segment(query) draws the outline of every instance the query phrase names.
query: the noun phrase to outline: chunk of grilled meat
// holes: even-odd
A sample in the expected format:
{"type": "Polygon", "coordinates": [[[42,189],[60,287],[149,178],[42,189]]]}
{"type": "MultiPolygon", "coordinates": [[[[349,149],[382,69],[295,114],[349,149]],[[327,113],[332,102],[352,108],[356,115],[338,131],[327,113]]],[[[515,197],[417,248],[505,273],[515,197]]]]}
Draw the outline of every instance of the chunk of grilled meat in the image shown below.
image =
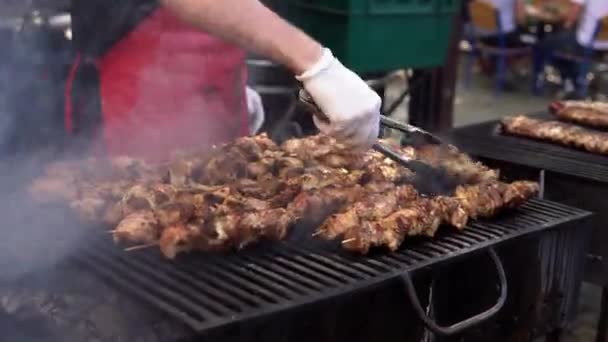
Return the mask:
{"type": "Polygon", "coordinates": [[[209,222],[192,222],[187,224],[181,223],[172,226],[164,230],[160,240],[160,248],[165,257],[172,259],[179,253],[196,250],[212,252],[225,251],[233,249],[241,249],[261,239],[276,240],[282,240],[286,237],[289,228],[296,219],[284,209],[276,208],[256,212],[238,213],[229,213],[225,215],[215,217],[209,222]]]}
{"type": "MultiPolygon", "coordinates": [[[[369,252],[370,248],[384,246],[391,250],[396,250],[407,236],[424,235],[433,236],[441,223],[448,224],[460,229],[464,228],[469,217],[475,218],[495,215],[499,210],[516,207],[532,197],[538,190],[538,184],[533,182],[521,181],[508,184],[496,181],[477,185],[459,187],[454,197],[419,198],[402,204],[388,215],[378,209],[366,218],[361,208],[352,208],[327,220],[322,227],[320,237],[328,239],[336,238],[341,235],[343,239],[343,248],[356,252],[365,254],[369,252]]],[[[385,200],[394,205],[390,198],[385,200]]]]}
{"type": "Polygon", "coordinates": [[[506,208],[514,208],[518,207],[522,205],[527,201],[538,194],[540,190],[540,186],[537,182],[527,181],[516,181],[508,184],[502,195],[506,208]]]}
{"type": "Polygon", "coordinates": [[[365,193],[364,188],[358,185],[348,187],[330,186],[317,190],[302,191],[288,206],[286,209],[298,219],[309,224],[313,224],[322,222],[330,215],[337,211],[346,204],[356,201],[359,197],[365,193]]]}
{"type": "Polygon", "coordinates": [[[185,158],[173,160],[169,165],[167,169],[168,181],[171,185],[178,186],[185,186],[190,183],[201,178],[203,170],[208,161],[208,156],[206,157],[192,157],[185,159],[185,158]]]}
{"type": "Polygon", "coordinates": [[[372,221],[371,220],[362,222],[361,229],[351,229],[344,234],[344,239],[342,246],[344,249],[364,254],[368,253],[371,248],[376,247],[386,247],[392,251],[397,250],[407,236],[412,236],[424,234],[432,236],[439,226],[441,222],[436,205],[432,200],[424,198],[420,198],[405,205],[400,209],[385,217],[378,220],[372,221]]]}
{"type": "Polygon", "coordinates": [[[138,184],[128,189],[121,200],[124,215],[126,215],[139,210],[153,210],[158,206],[163,204],[169,202],[176,193],[175,189],[169,185],[165,184],[146,185],[138,184]]]}
{"type": "Polygon", "coordinates": [[[448,224],[458,229],[463,229],[468,222],[469,216],[467,211],[461,202],[458,198],[443,196],[438,196],[432,199],[437,208],[437,212],[438,212],[443,223],[448,224]]]}
{"type": "Polygon", "coordinates": [[[316,189],[321,189],[330,186],[337,186],[344,187],[353,186],[359,184],[363,178],[365,172],[359,171],[351,171],[344,169],[329,168],[322,166],[315,167],[306,169],[306,173],[292,181],[301,184],[302,190],[306,191],[316,189]]]}
{"type": "Polygon", "coordinates": [[[168,259],[174,259],[179,253],[187,253],[195,250],[209,252],[220,252],[225,250],[227,246],[221,245],[212,246],[210,243],[218,238],[216,232],[209,228],[205,221],[201,220],[196,220],[188,223],[179,223],[166,228],[163,231],[159,241],[159,246],[162,254],[168,259]]]}
{"type": "Polygon", "coordinates": [[[103,216],[108,205],[107,201],[102,198],[98,197],[89,197],[81,199],[70,202],[70,207],[78,216],[82,220],[87,223],[94,223],[99,222],[103,216]]]}
{"type": "Polygon", "coordinates": [[[467,155],[459,151],[455,146],[449,145],[425,145],[415,149],[414,154],[414,158],[445,172],[448,178],[453,179],[462,184],[473,184],[490,181],[498,180],[499,175],[497,171],[489,168],[482,164],[473,160],[467,155]]]}
{"type": "Polygon", "coordinates": [[[274,161],[281,154],[277,145],[264,134],[253,137],[245,137],[237,139],[233,142],[216,148],[211,154],[211,156],[203,169],[199,182],[205,184],[224,184],[233,182],[239,179],[248,177],[254,179],[266,173],[270,172],[273,167],[274,161]]]}
{"type": "Polygon", "coordinates": [[[559,119],[563,121],[567,121],[593,127],[602,128],[608,128],[608,103],[600,102],[578,101],[565,101],[561,102],[553,102],[550,107],[552,113],[559,119]]]}
{"type": "Polygon", "coordinates": [[[385,157],[379,153],[374,151],[375,152],[368,152],[367,156],[363,159],[364,161],[362,167],[364,174],[362,179],[366,182],[387,182],[396,184],[400,184],[410,182],[414,179],[414,173],[410,170],[385,157]]]}
{"type": "Polygon", "coordinates": [[[598,154],[608,154],[608,133],[585,128],[553,120],[549,121],[529,118],[525,116],[522,115],[503,119],[501,126],[503,133],[535,139],[575,148],[598,154]]]}
{"type": "Polygon", "coordinates": [[[114,242],[119,243],[149,244],[158,241],[161,232],[161,228],[156,217],[151,210],[140,210],[127,215],[119,224],[113,232],[114,242]]]}
{"type": "Polygon", "coordinates": [[[315,234],[324,239],[334,239],[346,233],[347,231],[359,229],[363,222],[372,220],[376,220],[387,216],[399,208],[400,204],[414,200],[418,195],[415,189],[409,185],[404,185],[393,189],[385,193],[377,193],[365,196],[342,212],[334,214],[324,221],[315,234]]]}
{"type": "Polygon", "coordinates": [[[510,184],[499,182],[489,182],[477,185],[467,186],[461,186],[456,189],[455,196],[461,203],[471,218],[486,217],[491,217],[497,214],[501,210],[505,208],[513,208],[520,205],[538,193],[539,189],[538,183],[526,181],[518,181],[510,184]]]}
{"type": "Polygon", "coordinates": [[[362,154],[355,152],[343,145],[339,143],[333,138],[323,134],[303,138],[287,140],[281,145],[281,149],[289,154],[293,155],[300,159],[309,163],[316,163],[326,167],[335,168],[356,169],[362,165],[362,154]]]}
{"type": "Polygon", "coordinates": [[[178,202],[175,202],[169,202],[162,205],[155,209],[155,213],[159,223],[162,227],[166,227],[175,225],[179,223],[185,223],[189,221],[194,215],[195,211],[195,205],[191,202],[182,201],[178,202]]]}

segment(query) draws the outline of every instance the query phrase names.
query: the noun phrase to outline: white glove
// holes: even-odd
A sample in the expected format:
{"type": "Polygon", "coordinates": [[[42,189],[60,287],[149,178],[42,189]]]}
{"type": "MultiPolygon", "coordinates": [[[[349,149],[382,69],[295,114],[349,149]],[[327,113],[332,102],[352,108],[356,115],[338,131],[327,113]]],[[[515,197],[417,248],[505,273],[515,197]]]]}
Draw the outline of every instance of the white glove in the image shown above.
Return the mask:
{"type": "Polygon", "coordinates": [[[249,114],[248,119],[249,130],[251,135],[256,135],[261,128],[264,122],[265,118],[265,114],[262,99],[260,95],[254,90],[249,87],[246,87],[246,94],[248,113],[249,114]]]}
{"type": "Polygon", "coordinates": [[[353,72],[342,65],[340,61],[335,58],[329,49],[324,49],[323,55],[319,61],[307,71],[295,78],[300,81],[315,103],[329,119],[329,124],[314,116],[314,122],[321,132],[333,136],[341,142],[356,148],[367,148],[376,142],[379,132],[379,119],[381,104],[381,99],[362,79],[353,72]]]}

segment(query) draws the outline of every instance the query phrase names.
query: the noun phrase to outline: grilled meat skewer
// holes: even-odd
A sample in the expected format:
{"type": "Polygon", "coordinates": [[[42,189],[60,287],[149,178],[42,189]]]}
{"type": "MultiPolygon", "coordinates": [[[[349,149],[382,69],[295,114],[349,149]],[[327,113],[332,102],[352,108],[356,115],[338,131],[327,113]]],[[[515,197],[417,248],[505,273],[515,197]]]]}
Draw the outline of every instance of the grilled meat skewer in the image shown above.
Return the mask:
{"type": "Polygon", "coordinates": [[[562,102],[555,102],[550,107],[551,111],[559,120],[571,122],[588,126],[602,128],[608,128],[608,103],[581,101],[564,101],[562,102]]]}
{"type": "Polygon", "coordinates": [[[372,215],[365,217],[355,210],[347,211],[343,214],[334,216],[325,222],[319,235],[322,238],[330,239],[342,236],[344,240],[343,248],[363,254],[368,253],[371,248],[384,246],[393,251],[399,247],[407,236],[413,236],[420,235],[433,236],[441,223],[448,224],[460,229],[466,225],[468,218],[487,217],[495,214],[502,209],[516,207],[533,196],[538,192],[538,183],[522,181],[509,184],[498,182],[490,182],[483,184],[459,187],[454,197],[420,198],[401,204],[398,209],[381,218],[379,213],[376,217],[372,215]],[[340,224],[346,224],[346,229],[340,224]]]}
{"type": "Polygon", "coordinates": [[[593,130],[557,121],[550,121],[534,119],[521,115],[515,117],[507,118],[502,120],[502,131],[508,134],[536,139],[554,143],[569,147],[573,147],[593,153],[608,155],[608,133],[593,130]]]}

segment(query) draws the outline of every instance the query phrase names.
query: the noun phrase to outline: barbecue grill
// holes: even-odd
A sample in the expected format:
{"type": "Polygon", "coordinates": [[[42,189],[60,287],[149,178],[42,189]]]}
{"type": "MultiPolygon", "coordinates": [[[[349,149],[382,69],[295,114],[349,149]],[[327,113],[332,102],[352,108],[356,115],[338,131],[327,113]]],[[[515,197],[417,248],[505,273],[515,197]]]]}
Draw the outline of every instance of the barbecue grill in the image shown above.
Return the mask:
{"type": "MultiPolygon", "coordinates": [[[[491,121],[454,130],[450,135],[452,141],[467,152],[493,167],[500,168],[506,178],[542,173],[544,198],[587,209],[597,213],[595,217],[595,231],[587,258],[585,277],[587,281],[603,287],[603,297],[608,299],[608,251],[605,247],[608,242],[608,233],[600,225],[608,219],[608,214],[605,199],[608,192],[608,158],[602,156],[549,143],[512,136],[501,135],[497,133],[498,121],[491,121]]],[[[608,327],[605,317],[607,313],[604,306],[600,320],[598,340],[604,341],[608,327]]],[[[542,112],[530,116],[543,119],[550,118],[550,114],[542,112]]]]}
{"type": "MultiPolygon", "coordinates": [[[[348,254],[332,243],[316,241],[298,234],[286,242],[258,246],[230,255],[217,256],[196,254],[181,256],[174,262],[165,261],[155,249],[126,253],[115,247],[106,236],[93,237],[79,253],[78,262],[122,291],[127,292],[188,327],[193,336],[221,333],[235,327],[242,329],[261,320],[274,319],[312,305],[321,305],[329,300],[371,289],[392,280],[400,280],[416,312],[430,330],[441,336],[458,333],[495,315],[505,303],[507,292],[504,269],[493,248],[503,244],[559,227],[558,231],[585,229],[590,213],[564,205],[542,200],[532,200],[523,206],[492,220],[472,222],[463,232],[455,232],[446,228],[434,239],[416,239],[405,243],[404,247],[395,253],[378,252],[367,256],[356,256],[348,254]],[[412,283],[412,276],[481,252],[487,252],[496,266],[501,286],[494,305],[484,312],[448,327],[439,326],[432,317],[428,317],[412,283]]],[[[582,268],[573,262],[570,273],[582,268]]]]}

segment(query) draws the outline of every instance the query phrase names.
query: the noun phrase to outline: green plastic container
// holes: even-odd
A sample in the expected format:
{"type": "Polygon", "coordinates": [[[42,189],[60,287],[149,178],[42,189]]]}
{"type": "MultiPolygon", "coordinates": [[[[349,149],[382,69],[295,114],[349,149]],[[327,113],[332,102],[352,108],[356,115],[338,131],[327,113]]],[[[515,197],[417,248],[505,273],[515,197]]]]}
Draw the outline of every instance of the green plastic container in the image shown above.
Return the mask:
{"type": "Polygon", "coordinates": [[[344,64],[358,72],[367,72],[388,71],[406,67],[423,68],[440,66],[444,64],[454,15],[459,9],[459,0],[286,0],[286,8],[282,11],[284,16],[293,23],[331,49],[344,64]]]}

